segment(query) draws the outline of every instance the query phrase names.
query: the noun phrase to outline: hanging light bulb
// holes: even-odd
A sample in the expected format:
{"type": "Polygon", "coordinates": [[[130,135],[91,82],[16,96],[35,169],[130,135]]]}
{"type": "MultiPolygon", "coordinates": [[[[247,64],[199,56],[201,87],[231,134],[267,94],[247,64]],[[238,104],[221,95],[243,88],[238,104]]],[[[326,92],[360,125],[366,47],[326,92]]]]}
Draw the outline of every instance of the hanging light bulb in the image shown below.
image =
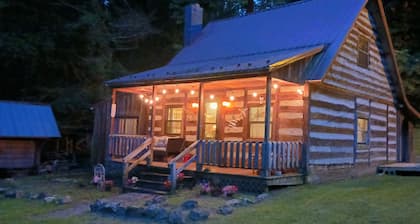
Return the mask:
{"type": "Polygon", "coordinates": [[[147,103],[149,102],[149,99],[145,98],[147,99],[144,99],[144,102],[147,103]]]}
{"type": "Polygon", "coordinates": [[[160,98],[159,97],[155,97],[155,100],[156,102],[160,100],[160,98]]]}
{"type": "Polygon", "coordinates": [[[278,84],[276,82],[273,86],[274,89],[277,89],[278,88],[278,84]]]}
{"type": "Polygon", "coordinates": [[[141,93],[139,96],[140,99],[143,99],[144,97],[143,93],[142,95],[141,93]]]}
{"type": "Polygon", "coordinates": [[[164,88],[162,91],[162,94],[166,94],[167,92],[166,88],[165,90],[164,88]]]}
{"type": "Polygon", "coordinates": [[[259,95],[255,92],[253,92],[252,95],[253,97],[257,97],[259,95]]]}
{"type": "Polygon", "coordinates": [[[195,93],[195,90],[191,90],[190,93],[192,95],[196,94],[195,93]]]}
{"type": "Polygon", "coordinates": [[[149,104],[153,104],[153,100],[149,100],[149,104]]]}
{"type": "Polygon", "coordinates": [[[208,97],[213,100],[215,98],[214,94],[212,94],[208,97]]]}
{"type": "Polygon", "coordinates": [[[229,97],[230,101],[234,101],[235,99],[235,97],[233,96],[231,96],[229,97]]]}
{"type": "Polygon", "coordinates": [[[177,89],[179,88],[175,89],[175,93],[179,93],[179,89],[177,89]]]}

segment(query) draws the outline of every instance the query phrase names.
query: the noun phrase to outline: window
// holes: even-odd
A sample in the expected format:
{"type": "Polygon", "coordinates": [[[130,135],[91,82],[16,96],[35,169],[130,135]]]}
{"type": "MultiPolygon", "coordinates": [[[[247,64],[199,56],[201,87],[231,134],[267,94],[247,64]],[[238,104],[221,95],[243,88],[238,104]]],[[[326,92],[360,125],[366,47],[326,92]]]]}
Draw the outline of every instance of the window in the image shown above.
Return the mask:
{"type": "MultiPolygon", "coordinates": [[[[254,139],[260,139],[264,138],[265,126],[265,106],[253,106],[249,107],[249,138],[254,139]]],[[[271,120],[270,122],[270,131],[271,129],[271,120]]]]}
{"type": "Polygon", "coordinates": [[[358,45],[357,47],[358,51],[358,55],[357,62],[360,67],[367,68],[369,67],[369,41],[367,38],[360,36],[359,35],[358,45]]]}
{"type": "Polygon", "coordinates": [[[214,139],[216,138],[217,124],[217,116],[218,104],[215,102],[209,102],[211,103],[206,103],[205,108],[205,112],[204,117],[205,115],[204,124],[204,137],[207,139],[214,139]]]}
{"type": "Polygon", "coordinates": [[[357,121],[357,143],[360,144],[367,144],[368,142],[368,119],[362,118],[358,118],[357,121]]]}
{"type": "Polygon", "coordinates": [[[181,133],[182,128],[183,108],[182,106],[168,106],[166,109],[166,122],[165,133],[169,135],[180,135],[181,133]]]}
{"type": "Polygon", "coordinates": [[[136,135],[137,133],[137,129],[138,119],[136,118],[117,118],[118,128],[118,134],[136,135]]]}

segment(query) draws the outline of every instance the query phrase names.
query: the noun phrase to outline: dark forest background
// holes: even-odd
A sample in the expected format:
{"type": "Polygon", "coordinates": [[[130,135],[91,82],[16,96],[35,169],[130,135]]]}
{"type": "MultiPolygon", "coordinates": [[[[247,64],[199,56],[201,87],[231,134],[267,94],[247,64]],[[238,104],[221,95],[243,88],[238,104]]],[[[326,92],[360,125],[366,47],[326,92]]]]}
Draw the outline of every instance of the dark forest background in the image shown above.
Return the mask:
{"type": "MultiPolygon", "coordinates": [[[[0,0],[0,70],[1,78],[0,85],[0,100],[12,100],[48,103],[52,105],[61,128],[70,127],[77,129],[90,130],[93,120],[92,105],[110,96],[110,90],[103,84],[106,80],[163,65],[182,48],[183,24],[183,7],[190,2],[199,2],[204,9],[205,22],[221,18],[244,15],[249,12],[264,10],[293,1],[279,0],[127,0],[0,0]]],[[[384,0],[388,20],[406,90],[409,98],[416,108],[420,110],[420,5],[418,1],[406,0],[384,0]]]]}

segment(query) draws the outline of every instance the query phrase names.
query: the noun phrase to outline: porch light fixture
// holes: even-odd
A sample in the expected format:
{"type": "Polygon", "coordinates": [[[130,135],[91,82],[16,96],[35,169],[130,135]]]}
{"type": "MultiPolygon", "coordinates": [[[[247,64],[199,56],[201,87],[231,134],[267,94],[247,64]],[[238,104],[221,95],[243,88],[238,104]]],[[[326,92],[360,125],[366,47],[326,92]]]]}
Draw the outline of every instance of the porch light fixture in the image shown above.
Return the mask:
{"type": "Polygon", "coordinates": [[[191,90],[190,93],[192,95],[196,94],[195,93],[195,90],[191,90]]]}
{"type": "Polygon", "coordinates": [[[298,90],[297,88],[297,93],[301,95],[303,95],[303,90],[299,88],[298,90]]]}
{"type": "Polygon", "coordinates": [[[212,93],[209,97],[209,98],[213,100],[215,97],[212,93]]]}
{"type": "Polygon", "coordinates": [[[257,97],[259,95],[255,92],[253,92],[252,95],[253,97],[257,97]]]}
{"type": "Polygon", "coordinates": [[[215,110],[216,109],[218,108],[218,104],[215,102],[213,102],[209,104],[210,108],[215,110]]]}
{"type": "Polygon", "coordinates": [[[234,101],[235,99],[235,97],[234,96],[230,96],[229,99],[230,101],[234,101]]]}
{"type": "Polygon", "coordinates": [[[139,96],[140,99],[143,99],[144,97],[143,93],[142,95],[141,93],[139,96]]]}
{"type": "Polygon", "coordinates": [[[198,108],[199,106],[199,104],[197,103],[192,103],[192,108],[198,108]]]}
{"type": "Polygon", "coordinates": [[[179,89],[177,89],[179,88],[175,89],[175,93],[179,93],[179,89]]]}
{"type": "Polygon", "coordinates": [[[230,107],[231,106],[231,102],[223,101],[222,104],[222,106],[226,107],[230,107]]]}
{"type": "Polygon", "coordinates": [[[273,86],[274,89],[277,89],[278,88],[278,84],[276,82],[273,86]]]}
{"type": "Polygon", "coordinates": [[[164,88],[162,91],[162,94],[166,94],[167,92],[166,88],[165,90],[164,88]]]}

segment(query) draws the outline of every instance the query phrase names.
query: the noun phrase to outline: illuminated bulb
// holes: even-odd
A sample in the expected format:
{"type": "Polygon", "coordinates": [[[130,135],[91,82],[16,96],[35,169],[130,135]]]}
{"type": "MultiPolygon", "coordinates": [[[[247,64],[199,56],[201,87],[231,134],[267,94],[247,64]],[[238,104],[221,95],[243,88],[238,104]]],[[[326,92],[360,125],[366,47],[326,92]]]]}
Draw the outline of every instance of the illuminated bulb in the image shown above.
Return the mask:
{"type": "Polygon", "coordinates": [[[191,95],[194,95],[195,93],[194,89],[193,91],[192,89],[190,92],[191,95]]]}
{"type": "Polygon", "coordinates": [[[257,97],[258,94],[255,92],[253,92],[252,95],[253,97],[257,97]]]}
{"type": "Polygon", "coordinates": [[[155,100],[156,102],[159,101],[160,98],[159,97],[155,97],[155,100]]]}
{"type": "Polygon", "coordinates": [[[226,101],[224,101],[223,103],[222,101],[222,106],[226,107],[230,107],[231,105],[231,103],[226,101]]]}
{"type": "Polygon", "coordinates": [[[143,99],[144,97],[143,93],[142,95],[141,93],[139,96],[140,99],[143,99]]]}
{"type": "Polygon", "coordinates": [[[153,104],[153,100],[149,100],[149,104],[153,104]]]}
{"type": "Polygon", "coordinates": [[[192,103],[192,108],[198,108],[199,106],[199,104],[197,103],[192,103]]]}
{"type": "Polygon", "coordinates": [[[275,89],[279,88],[278,87],[278,84],[274,84],[273,87],[275,89]]]}
{"type": "Polygon", "coordinates": [[[297,89],[298,94],[303,95],[303,90],[301,89],[297,89]]]}
{"type": "Polygon", "coordinates": [[[175,93],[179,93],[179,89],[177,89],[179,88],[175,89],[175,93]]]}
{"type": "Polygon", "coordinates": [[[214,99],[215,96],[212,94],[210,95],[210,99],[214,99]]]}
{"type": "Polygon", "coordinates": [[[231,96],[229,97],[230,101],[236,100],[235,99],[235,97],[233,96],[231,96]]]}
{"type": "Polygon", "coordinates": [[[146,98],[144,101],[146,103],[150,102],[148,101],[150,100],[146,98]]]}
{"type": "Polygon", "coordinates": [[[218,105],[216,102],[213,102],[209,104],[210,108],[213,109],[217,109],[218,105]]]}
{"type": "Polygon", "coordinates": [[[165,90],[164,88],[162,91],[162,94],[166,94],[167,92],[166,88],[165,90]]]}

